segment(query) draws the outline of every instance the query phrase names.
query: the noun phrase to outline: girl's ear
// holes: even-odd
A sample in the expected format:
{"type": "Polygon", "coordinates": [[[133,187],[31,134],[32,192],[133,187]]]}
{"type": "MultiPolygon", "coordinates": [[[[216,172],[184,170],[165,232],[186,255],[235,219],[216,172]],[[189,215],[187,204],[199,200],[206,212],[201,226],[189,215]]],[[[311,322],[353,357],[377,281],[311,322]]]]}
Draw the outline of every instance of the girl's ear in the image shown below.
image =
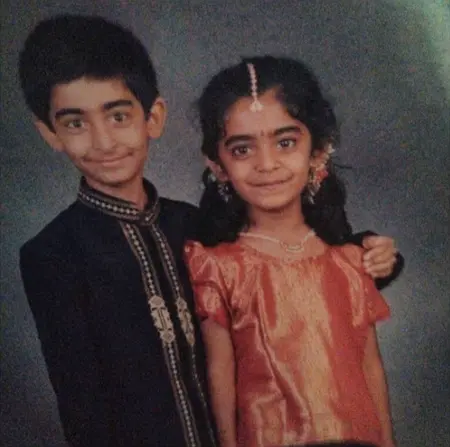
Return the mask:
{"type": "Polygon", "coordinates": [[[166,119],[167,111],[166,103],[163,98],[157,97],[154,102],[149,112],[147,119],[147,133],[150,138],[154,139],[158,138],[162,135],[166,119]]]}
{"type": "Polygon", "coordinates": [[[322,149],[313,149],[313,150],[311,153],[310,159],[309,163],[311,168],[315,168],[316,167],[323,162],[323,158],[324,150],[322,149]]]}
{"type": "Polygon", "coordinates": [[[219,182],[223,183],[228,181],[229,180],[228,176],[222,167],[217,163],[213,161],[206,157],[205,162],[206,166],[211,170],[219,182]]]}
{"type": "Polygon", "coordinates": [[[335,151],[330,143],[327,143],[324,148],[314,149],[313,150],[311,154],[310,161],[310,168],[318,168],[324,166],[329,161],[331,154],[335,151]]]}

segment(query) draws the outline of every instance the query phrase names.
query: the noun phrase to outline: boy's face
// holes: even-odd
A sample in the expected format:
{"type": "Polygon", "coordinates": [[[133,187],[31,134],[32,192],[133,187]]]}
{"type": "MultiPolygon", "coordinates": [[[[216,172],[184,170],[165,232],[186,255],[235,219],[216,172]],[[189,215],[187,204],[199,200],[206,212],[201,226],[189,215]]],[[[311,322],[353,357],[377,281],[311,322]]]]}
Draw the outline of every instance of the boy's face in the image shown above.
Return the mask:
{"type": "Polygon", "coordinates": [[[148,150],[149,138],[156,138],[161,135],[165,119],[165,105],[161,98],[157,98],[147,117],[141,104],[120,79],[100,80],[81,78],[69,83],[55,86],[52,92],[50,106],[50,119],[54,130],[49,129],[42,121],[36,123],[38,129],[48,144],[56,150],[65,153],[85,177],[90,186],[107,194],[126,197],[126,191],[131,191],[142,186],[142,177],[148,150]]]}

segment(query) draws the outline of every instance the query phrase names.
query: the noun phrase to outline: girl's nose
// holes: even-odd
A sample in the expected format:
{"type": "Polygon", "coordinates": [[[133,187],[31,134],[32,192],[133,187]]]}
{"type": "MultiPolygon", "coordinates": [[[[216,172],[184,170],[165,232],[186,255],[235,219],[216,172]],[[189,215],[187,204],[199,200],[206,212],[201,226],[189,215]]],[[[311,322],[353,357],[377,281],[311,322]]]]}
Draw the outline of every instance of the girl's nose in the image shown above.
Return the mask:
{"type": "Polygon", "coordinates": [[[278,166],[278,151],[277,151],[270,147],[270,145],[262,146],[258,152],[257,163],[257,168],[262,171],[270,171],[274,169],[278,166]]]}

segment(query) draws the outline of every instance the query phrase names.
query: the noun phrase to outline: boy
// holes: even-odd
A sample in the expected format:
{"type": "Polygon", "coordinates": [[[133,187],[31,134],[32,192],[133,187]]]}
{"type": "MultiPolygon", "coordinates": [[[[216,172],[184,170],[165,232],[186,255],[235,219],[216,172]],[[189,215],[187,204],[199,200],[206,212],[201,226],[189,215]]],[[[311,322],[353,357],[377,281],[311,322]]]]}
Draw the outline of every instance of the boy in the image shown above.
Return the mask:
{"type": "Polygon", "coordinates": [[[21,267],[25,288],[35,319],[51,381],[55,390],[66,438],[72,446],[214,446],[214,440],[202,387],[201,364],[197,365],[198,357],[188,278],[181,260],[182,247],[194,208],[186,204],[158,198],[155,188],[142,177],[150,139],[159,137],[164,126],[166,107],[158,93],[154,71],[144,47],[131,33],[100,18],[58,17],[40,23],[26,42],[20,61],[20,75],[27,102],[35,117],[37,129],[51,147],[66,154],[83,175],[77,201],[21,249],[21,267]]]}
{"type": "MultiPolygon", "coordinates": [[[[202,347],[193,313],[191,290],[182,257],[183,244],[193,229],[195,210],[193,206],[159,197],[153,185],[142,178],[149,140],[160,137],[164,127],[166,107],[158,92],[155,72],[145,48],[131,32],[97,17],[63,16],[42,21],[29,36],[20,57],[20,78],[27,103],[33,113],[37,130],[54,150],[65,153],[82,174],[77,200],[21,249],[21,270],[26,293],[34,316],[50,378],[56,394],[65,435],[71,446],[215,446],[204,389],[204,364],[202,347]]],[[[374,238],[372,254],[380,254],[379,270],[383,276],[391,271],[393,246],[374,238]]]]}

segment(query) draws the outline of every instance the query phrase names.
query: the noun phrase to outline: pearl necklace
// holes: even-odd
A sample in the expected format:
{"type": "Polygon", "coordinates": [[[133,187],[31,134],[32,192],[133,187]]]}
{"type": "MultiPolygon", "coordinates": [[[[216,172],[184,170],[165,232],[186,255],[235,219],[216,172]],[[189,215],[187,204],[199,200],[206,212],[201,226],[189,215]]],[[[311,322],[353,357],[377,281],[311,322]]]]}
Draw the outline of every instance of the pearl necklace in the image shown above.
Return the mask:
{"type": "Polygon", "coordinates": [[[246,233],[239,233],[240,236],[253,238],[260,239],[268,241],[279,244],[283,250],[289,253],[299,253],[303,252],[305,243],[312,237],[316,234],[312,228],[303,238],[298,244],[289,244],[281,240],[268,236],[261,234],[248,232],[246,233]]]}

